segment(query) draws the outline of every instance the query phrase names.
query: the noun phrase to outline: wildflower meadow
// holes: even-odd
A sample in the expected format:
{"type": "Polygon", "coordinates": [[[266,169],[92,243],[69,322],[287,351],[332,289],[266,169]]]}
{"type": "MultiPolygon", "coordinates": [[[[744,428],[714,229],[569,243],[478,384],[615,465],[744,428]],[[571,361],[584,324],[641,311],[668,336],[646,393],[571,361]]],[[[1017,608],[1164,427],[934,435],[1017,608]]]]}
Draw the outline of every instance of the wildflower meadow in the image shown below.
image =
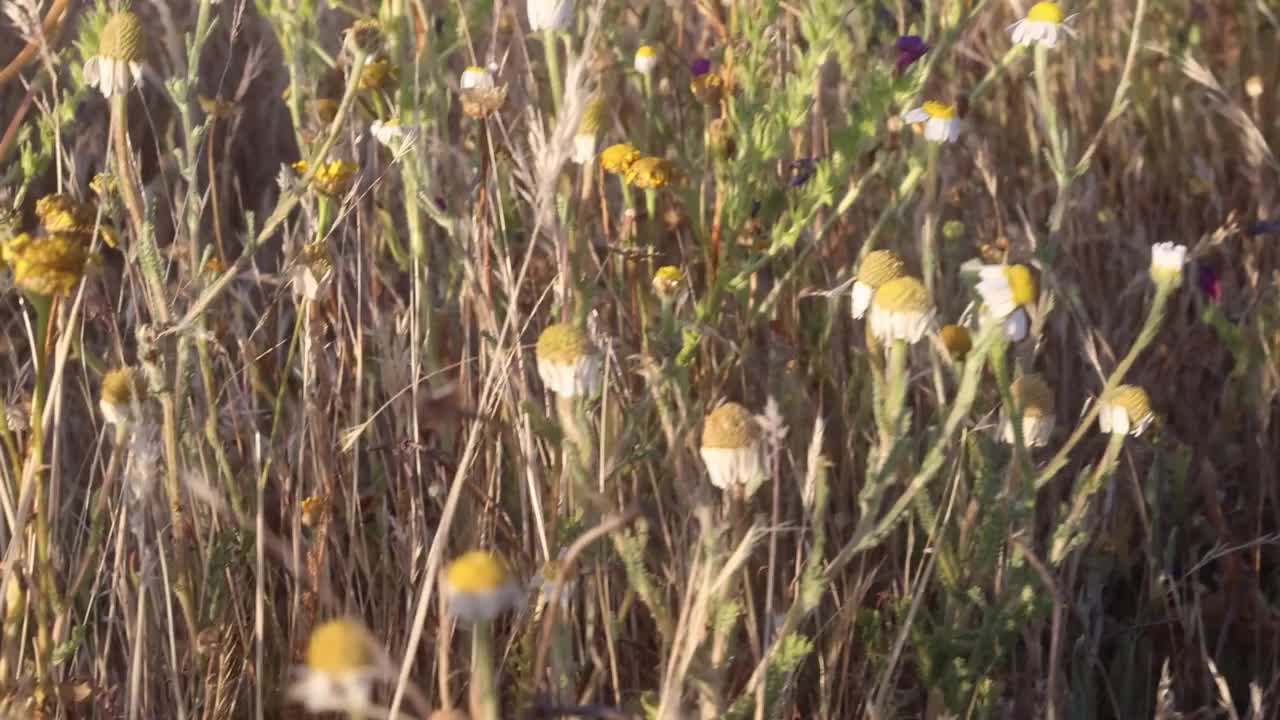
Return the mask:
{"type": "Polygon", "coordinates": [[[212,720],[326,717],[353,720],[706,720],[1280,718],[1280,4],[1261,0],[0,0],[0,720],[212,720]]]}

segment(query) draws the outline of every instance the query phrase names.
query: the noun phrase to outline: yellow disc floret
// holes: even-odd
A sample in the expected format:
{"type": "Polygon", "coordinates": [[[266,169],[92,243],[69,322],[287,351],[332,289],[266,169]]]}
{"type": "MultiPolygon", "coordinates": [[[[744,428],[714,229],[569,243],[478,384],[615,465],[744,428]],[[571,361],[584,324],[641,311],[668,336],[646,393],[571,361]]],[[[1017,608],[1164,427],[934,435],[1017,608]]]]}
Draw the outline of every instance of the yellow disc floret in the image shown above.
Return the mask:
{"type": "Polygon", "coordinates": [[[135,369],[130,367],[122,367],[107,372],[103,377],[101,393],[101,402],[116,406],[130,406],[136,401],[141,402],[144,398],[144,384],[139,372],[135,369]]]}
{"type": "Polygon", "coordinates": [[[1033,304],[1038,296],[1038,288],[1036,280],[1030,269],[1023,265],[1015,264],[1004,268],[1004,274],[1011,291],[1013,302],[1019,306],[1033,304]]]}
{"type": "Polygon", "coordinates": [[[657,270],[652,281],[655,292],[663,299],[670,299],[676,297],[684,286],[686,280],[684,272],[675,266],[664,266],[657,270]]]}
{"type": "Polygon", "coordinates": [[[445,570],[445,581],[451,591],[461,593],[485,594],[496,592],[504,588],[510,581],[510,574],[506,564],[499,556],[491,552],[480,550],[475,550],[466,553],[453,561],[445,570]]]}
{"type": "Polygon", "coordinates": [[[15,284],[26,292],[50,296],[68,296],[83,276],[91,257],[88,247],[80,237],[67,233],[57,233],[36,237],[24,233],[6,242],[0,252],[4,262],[13,268],[15,284]]]}
{"type": "Polygon", "coordinates": [[[1010,391],[1014,401],[1019,406],[1024,417],[1043,417],[1053,415],[1055,406],[1053,392],[1040,375],[1036,374],[1028,374],[1020,377],[1011,384],[1010,391]]]}
{"type": "Polygon", "coordinates": [[[644,157],[631,164],[625,175],[625,180],[628,184],[641,189],[657,189],[666,185],[669,181],[672,173],[669,165],[665,160],[655,157],[644,157]]]}
{"type": "Polygon", "coordinates": [[[859,265],[856,280],[873,289],[877,288],[889,281],[903,276],[905,265],[901,258],[891,250],[875,250],[868,253],[859,265]]]}
{"type": "Polygon", "coordinates": [[[623,143],[613,145],[607,148],[601,153],[600,160],[602,168],[607,172],[618,174],[625,174],[635,162],[641,158],[641,153],[630,144],[623,143]]]}
{"type": "Polygon", "coordinates": [[[1149,419],[1153,414],[1148,394],[1143,388],[1133,385],[1120,385],[1105,397],[1105,401],[1111,405],[1124,409],[1131,423],[1135,425],[1140,425],[1149,419]]]}
{"type": "Polygon", "coordinates": [[[758,442],[762,433],[760,426],[753,415],[744,407],[738,403],[730,402],[722,405],[711,412],[705,419],[702,437],[702,448],[740,449],[750,447],[758,442]]]}
{"type": "Polygon", "coordinates": [[[1064,19],[1064,14],[1059,5],[1053,2],[1038,2],[1030,8],[1027,16],[1027,20],[1033,22],[1040,22],[1056,24],[1061,24],[1064,19]]]}
{"type": "Polygon", "coordinates": [[[971,334],[968,329],[960,325],[949,324],[942,327],[940,333],[943,344],[953,359],[962,361],[972,348],[971,334]]]}
{"type": "Polygon", "coordinates": [[[931,307],[927,290],[922,282],[914,277],[904,276],[886,282],[877,290],[873,300],[874,305],[884,311],[896,313],[928,313],[931,307]]]}
{"type": "Polygon", "coordinates": [[[143,30],[137,15],[129,11],[121,11],[113,14],[103,27],[99,40],[98,57],[127,62],[140,62],[143,56],[144,48],[143,30]]]}
{"type": "Polygon", "coordinates": [[[952,119],[956,117],[956,106],[934,101],[927,101],[922,105],[923,110],[933,119],[952,119]]]}
{"type": "Polygon", "coordinates": [[[375,648],[373,640],[364,626],[354,620],[340,619],[323,623],[312,631],[307,647],[305,661],[309,670],[334,675],[366,670],[375,664],[375,648]]]}
{"type": "Polygon", "coordinates": [[[556,323],[545,328],[537,342],[535,352],[538,359],[560,364],[573,364],[594,351],[594,347],[585,332],[575,325],[567,323],[556,323]]]}

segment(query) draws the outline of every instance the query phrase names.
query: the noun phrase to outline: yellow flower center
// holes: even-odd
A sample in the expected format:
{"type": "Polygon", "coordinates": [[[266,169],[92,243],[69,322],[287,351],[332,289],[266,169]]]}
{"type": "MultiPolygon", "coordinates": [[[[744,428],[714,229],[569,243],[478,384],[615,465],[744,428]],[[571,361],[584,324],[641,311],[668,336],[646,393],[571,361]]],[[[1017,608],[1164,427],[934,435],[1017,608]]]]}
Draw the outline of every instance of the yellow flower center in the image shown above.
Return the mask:
{"type": "Polygon", "coordinates": [[[127,367],[112,370],[105,374],[102,382],[101,397],[103,401],[111,405],[120,406],[126,406],[131,405],[136,395],[140,395],[143,391],[142,380],[134,369],[127,367]]]}
{"type": "Polygon", "coordinates": [[[1040,417],[1045,417],[1053,414],[1055,405],[1052,391],[1039,374],[1030,374],[1019,377],[1011,386],[1010,391],[1014,400],[1022,409],[1023,416],[1040,417]]]}
{"type": "Polygon", "coordinates": [[[670,178],[670,167],[663,159],[655,157],[646,157],[634,162],[626,172],[624,178],[627,183],[641,189],[657,189],[666,185],[670,178]]]}
{"type": "Polygon", "coordinates": [[[901,277],[904,273],[904,263],[897,254],[889,250],[875,250],[868,253],[863,259],[858,268],[857,280],[872,289],[876,289],[888,281],[901,277]]]}
{"type": "Polygon", "coordinates": [[[957,360],[962,360],[972,348],[972,342],[971,335],[967,328],[959,325],[950,324],[944,326],[941,330],[941,338],[944,345],[952,357],[957,360]]]}
{"type": "Polygon", "coordinates": [[[1033,22],[1042,22],[1057,25],[1062,23],[1064,18],[1063,12],[1058,4],[1053,2],[1039,2],[1032,6],[1027,15],[1027,20],[1033,22]]]}
{"type": "Polygon", "coordinates": [[[1131,423],[1140,424],[1152,415],[1149,397],[1145,390],[1139,386],[1129,385],[1120,385],[1114,389],[1107,399],[1110,404],[1121,407],[1126,411],[1131,423]]]}
{"type": "Polygon", "coordinates": [[[103,58],[128,62],[137,62],[142,59],[144,44],[141,24],[137,16],[128,10],[114,13],[103,27],[99,41],[98,55],[103,58]]]}
{"type": "Polygon", "coordinates": [[[656,293],[663,298],[672,298],[679,292],[685,281],[685,274],[677,266],[665,266],[657,270],[653,279],[652,283],[656,293]]]}
{"type": "Polygon", "coordinates": [[[702,447],[716,449],[740,449],[750,447],[758,441],[761,435],[761,429],[754,416],[744,407],[737,403],[730,402],[718,407],[707,416],[704,425],[702,439],[702,447]]]}
{"type": "Polygon", "coordinates": [[[956,109],[955,105],[950,105],[935,101],[927,101],[922,106],[924,111],[933,119],[954,119],[956,115],[956,109]]]}
{"type": "Polygon", "coordinates": [[[1004,274],[1012,292],[1013,301],[1019,306],[1033,304],[1039,295],[1036,281],[1030,270],[1025,265],[1012,265],[1004,268],[1004,274]]]}
{"type": "Polygon", "coordinates": [[[370,667],[374,664],[373,642],[367,631],[361,624],[350,620],[334,620],[318,626],[311,634],[306,652],[306,664],[309,669],[320,672],[334,674],[360,670],[370,667]]]}
{"type": "Polygon", "coordinates": [[[558,323],[549,326],[543,331],[537,342],[535,352],[537,357],[542,360],[566,365],[574,363],[591,353],[594,349],[587,335],[576,326],[568,323],[558,323]]]}
{"type": "Polygon", "coordinates": [[[636,52],[636,59],[655,59],[658,54],[655,47],[649,45],[645,45],[638,48],[636,52]]]}
{"type": "Polygon", "coordinates": [[[453,592],[472,593],[491,593],[500,589],[509,582],[509,572],[503,560],[495,554],[487,551],[475,550],[466,553],[452,562],[445,571],[445,581],[453,592]]]}
{"type": "Polygon", "coordinates": [[[927,290],[921,281],[913,277],[905,276],[888,281],[877,290],[873,300],[874,304],[883,311],[898,313],[907,313],[922,314],[928,312],[930,308],[927,290]]]}
{"type": "Polygon", "coordinates": [[[602,152],[600,161],[603,169],[608,172],[616,174],[626,173],[636,161],[640,159],[641,155],[632,145],[623,143],[610,146],[602,152]]]}

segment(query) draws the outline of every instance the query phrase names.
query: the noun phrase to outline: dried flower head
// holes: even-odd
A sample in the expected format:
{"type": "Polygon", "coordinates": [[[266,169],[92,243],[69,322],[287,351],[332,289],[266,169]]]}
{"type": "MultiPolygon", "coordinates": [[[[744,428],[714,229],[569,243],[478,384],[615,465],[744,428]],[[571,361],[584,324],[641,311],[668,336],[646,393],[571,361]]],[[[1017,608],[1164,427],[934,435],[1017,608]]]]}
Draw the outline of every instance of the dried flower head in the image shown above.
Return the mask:
{"type": "Polygon", "coordinates": [[[390,61],[384,59],[366,63],[363,67],[359,81],[360,90],[383,90],[392,88],[398,80],[398,74],[396,68],[390,61]]]}
{"type": "MultiPolygon", "coordinates": [[[[320,165],[312,178],[311,186],[322,195],[335,199],[340,199],[350,191],[359,168],[355,165],[341,160],[333,160],[320,165]]],[[[310,170],[309,163],[303,159],[294,163],[292,167],[299,176],[305,176],[310,170]]]]}
{"type": "Polygon", "coordinates": [[[694,76],[690,84],[690,91],[700,103],[711,105],[718,103],[724,94],[724,77],[718,72],[708,72],[694,76]]]}
{"type": "Polygon", "coordinates": [[[145,380],[141,372],[135,368],[121,367],[110,371],[103,376],[99,407],[108,423],[121,426],[127,426],[139,420],[147,397],[145,380]]]}
{"type": "Polygon", "coordinates": [[[78,202],[68,194],[59,193],[42,197],[37,203],[35,212],[46,233],[64,233],[79,236],[86,245],[91,243],[95,227],[97,227],[105,243],[111,247],[116,247],[119,239],[118,233],[105,220],[98,224],[97,209],[87,204],[78,202]]]}
{"type": "Polygon", "coordinates": [[[625,175],[630,169],[641,157],[641,153],[632,145],[623,143],[610,146],[602,152],[600,158],[601,166],[606,172],[625,175]]]}
{"type": "Polygon", "coordinates": [[[965,326],[949,324],[942,327],[940,333],[942,342],[952,359],[958,362],[963,361],[972,348],[972,340],[970,331],[965,326]]]}
{"type": "Polygon", "coordinates": [[[107,98],[126,93],[142,83],[145,41],[140,20],[132,11],[122,10],[114,13],[108,20],[101,31],[97,53],[85,63],[83,70],[85,82],[96,88],[107,98]]]}
{"type": "Polygon", "coordinates": [[[381,49],[383,38],[381,29],[377,21],[370,19],[363,19],[357,21],[350,26],[346,33],[345,41],[349,49],[361,51],[365,53],[375,53],[381,49]]]}
{"type": "Polygon", "coordinates": [[[0,258],[13,269],[15,284],[24,291],[35,295],[54,296],[68,296],[79,282],[93,258],[87,245],[81,237],[68,233],[57,233],[33,237],[25,233],[6,241],[0,251],[0,258]]]}
{"type": "Polygon", "coordinates": [[[1113,434],[1140,436],[1155,418],[1148,395],[1143,388],[1133,385],[1119,385],[1100,399],[1099,425],[1102,432],[1113,434]]]}
{"type": "Polygon", "coordinates": [[[523,602],[524,594],[520,584],[513,576],[504,560],[493,552],[474,549],[457,558],[446,567],[442,576],[442,592],[447,601],[448,610],[454,618],[462,622],[473,623],[489,622],[505,611],[516,608],[523,602]]]}
{"type": "Polygon", "coordinates": [[[667,185],[671,178],[672,172],[671,165],[661,158],[653,157],[644,157],[631,164],[624,175],[624,179],[628,184],[640,189],[659,189],[667,185]]]}
{"type": "Polygon", "coordinates": [[[312,631],[305,653],[305,664],[300,670],[300,676],[289,689],[289,697],[303,704],[309,712],[362,712],[370,706],[373,681],[381,674],[379,649],[375,640],[363,624],[351,619],[338,619],[323,623],[312,631]]]}
{"type": "Polygon", "coordinates": [[[320,300],[327,282],[332,273],[333,261],[327,242],[321,240],[305,244],[300,250],[291,270],[291,283],[293,291],[301,297],[313,302],[320,300]]]}
{"type": "Polygon", "coordinates": [[[859,265],[852,291],[852,314],[855,319],[862,318],[869,307],[875,291],[886,282],[901,277],[905,274],[905,264],[897,254],[890,250],[873,250],[864,257],[859,265]]]}
{"type": "Polygon", "coordinates": [[[584,331],[574,324],[558,323],[547,327],[539,337],[535,350],[538,372],[545,385],[556,395],[564,397],[592,396],[599,392],[602,380],[602,361],[596,349],[584,331]]]}
{"type": "MultiPolygon", "coordinates": [[[[1030,447],[1039,447],[1047,444],[1055,423],[1055,404],[1052,390],[1039,374],[1027,374],[1016,379],[1010,386],[1011,399],[1020,410],[1022,417],[1022,433],[1025,444],[1030,447]]],[[[1012,423],[1013,413],[1007,407],[1001,413],[1001,438],[1006,443],[1012,444],[1015,440],[1014,428],[1012,423]]]]}
{"type": "Polygon", "coordinates": [[[757,419],[744,406],[729,401],[708,414],[704,422],[700,453],[707,468],[712,484],[723,491],[732,493],[745,499],[750,497],[763,482],[765,478],[761,440],[764,433],[757,419]]]}
{"type": "Polygon", "coordinates": [[[911,344],[919,341],[930,325],[935,312],[923,283],[914,277],[904,276],[885,282],[875,292],[872,300],[868,323],[872,334],[885,344],[901,339],[911,344]]]}

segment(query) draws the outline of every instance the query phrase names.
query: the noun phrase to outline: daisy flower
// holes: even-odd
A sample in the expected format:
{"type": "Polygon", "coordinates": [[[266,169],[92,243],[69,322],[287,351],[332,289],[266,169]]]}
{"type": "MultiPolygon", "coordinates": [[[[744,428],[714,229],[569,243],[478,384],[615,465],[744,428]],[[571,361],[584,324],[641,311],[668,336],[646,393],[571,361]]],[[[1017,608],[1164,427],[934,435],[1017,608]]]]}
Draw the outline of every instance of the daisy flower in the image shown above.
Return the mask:
{"type": "Polygon", "coordinates": [[[748,499],[765,480],[761,440],[763,432],[756,418],[744,407],[737,403],[729,402],[718,407],[707,416],[704,423],[700,453],[709,473],[711,483],[721,490],[748,499]]]}
{"type": "Polygon", "coordinates": [[[905,274],[904,263],[898,255],[890,250],[873,250],[864,257],[859,265],[852,291],[852,314],[855,319],[862,318],[870,306],[873,295],[880,286],[889,281],[901,277],[905,274]]]}
{"type": "Polygon", "coordinates": [[[573,18],[574,4],[573,0],[528,0],[527,7],[529,24],[533,32],[548,31],[562,31],[568,28],[573,18]]]}
{"type": "Polygon", "coordinates": [[[1186,264],[1187,246],[1170,242],[1162,242],[1154,245],[1152,249],[1150,272],[1153,281],[1158,285],[1169,283],[1176,287],[1181,284],[1184,264],[1186,264]]]}
{"type": "Polygon", "coordinates": [[[107,98],[126,93],[142,83],[143,59],[145,44],[142,27],[137,15],[128,10],[115,12],[104,25],[100,35],[97,54],[84,63],[83,73],[86,83],[96,88],[107,98]]]}
{"type": "Polygon", "coordinates": [[[868,324],[873,335],[881,341],[887,343],[898,340],[914,343],[920,340],[931,325],[935,311],[929,300],[928,293],[923,283],[914,277],[904,276],[886,282],[875,291],[871,305],[868,324]]]}
{"type": "Polygon", "coordinates": [[[1065,16],[1059,4],[1054,2],[1037,2],[1030,9],[1026,17],[1010,25],[1008,29],[1015,44],[1022,45],[1031,45],[1042,44],[1048,47],[1056,47],[1061,37],[1074,37],[1075,31],[1068,25],[1076,16],[1065,16]]]}
{"type": "Polygon", "coordinates": [[[379,654],[375,640],[361,623],[348,619],[339,619],[320,624],[311,634],[306,651],[305,664],[301,669],[300,677],[289,689],[289,697],[303,704],[309,712],[363,712],[369,708],[373,682],[379,674],[379,654]]]}
{"type": "Polygon", "coordinates": [[[1003,322],[1005,339],[1010,342],[1019,342],[1027,336],[1031,319],[1026,309],[1035,303],[1038,293],[1035,277],[1025,265],[1010,265],[991,265],[980,268],[977,289],[982,298],[984,317],[1003,322]]]}
{"type": "Polygon", "coordinates": [[[686,285],[686,277],[683,271],[675,266],[663,266],[657,270],[652,280],[652,286],[657,296],[664,302],[671,302],[677,300],[688,292],[686,285]]]}
{"type": "Polygon", "coordinates": [[[460,80],[460,86],[462,90],[478,90],[485,91],[494,89],[496,85],[493,75],[487,68],[479,66],[469,66],[462,74],[460,80]]]}
{"type": "MultiPolygon", "coordinates": [[[[1055,405],[1052,391],[1039,374],[1028,374],[1020,377],[1011,384],[1010,391],[1013,403],[1020,409],[1022,417],[1021,425],[1023,440],[1028,447],[1039,447],[1047,444],[1055,424],[1055,405]]],[[[1000,421],[1001,439],[1008,444],[1013,444],[1015,440],[1012,412],[1006,407],[1002,412],[1000,421]]]]}
{"type": "Polygon", "coordinates": [[[650,75],[656,68],[659,61],[659,55],[657,50],[654,46],[648,45],[643,45],[637,49],[634,58],[634,69],[639,73],[646,76],[650,75]]]}
{"type": "Polygon", "coordinates": [[[457,558],[445,568],[441,581],[442,592],[448,604],[448,610],[455,619],[468,624],[488,623],[505,611],[516,608],[522,603],[524,595],[521,585],[512,575],[503,559],[495,553],[481,550],[473,550],[457,558]]]}
{"type": "Polygon", "coordinates": [[[564,323],[557,323],[547,327],[539,337],[535,350],[538,372],[544,384],[557,396],[566,397],[593,396],[599,392],[602,382],[602,365],[601,358],[585,332],[575,325],[564,323]]]}
{"type": "Polygon", "coordinates": [[[1142,387],[1131,385],[1119,385],[1100,399],[1100,410],[1098,418],[1100,429],[1103,433],[1140,436],[1153,421],[1155,416],[1150,404],[1149,396],[1142,387]]]}
{"type": "Polygon", "coordinates": [[[901,116],[904,121],[912,125],[924,123],[924,135],[927,140],[937,143],[948,142],[955,142],[960,136],[962,123],[957,114],[956,106],[934,101],[927,101],[920,107],[910,110],[901,116]]]}
{"type": "Polygon", "coordinates": [[[108,423],[120,426],[127,426],[137,420],[140,413],[142,404],[146,399],[145,383],[138,370],[127,366],[109,371],[103,376],[99,407],[108,423]]]}

